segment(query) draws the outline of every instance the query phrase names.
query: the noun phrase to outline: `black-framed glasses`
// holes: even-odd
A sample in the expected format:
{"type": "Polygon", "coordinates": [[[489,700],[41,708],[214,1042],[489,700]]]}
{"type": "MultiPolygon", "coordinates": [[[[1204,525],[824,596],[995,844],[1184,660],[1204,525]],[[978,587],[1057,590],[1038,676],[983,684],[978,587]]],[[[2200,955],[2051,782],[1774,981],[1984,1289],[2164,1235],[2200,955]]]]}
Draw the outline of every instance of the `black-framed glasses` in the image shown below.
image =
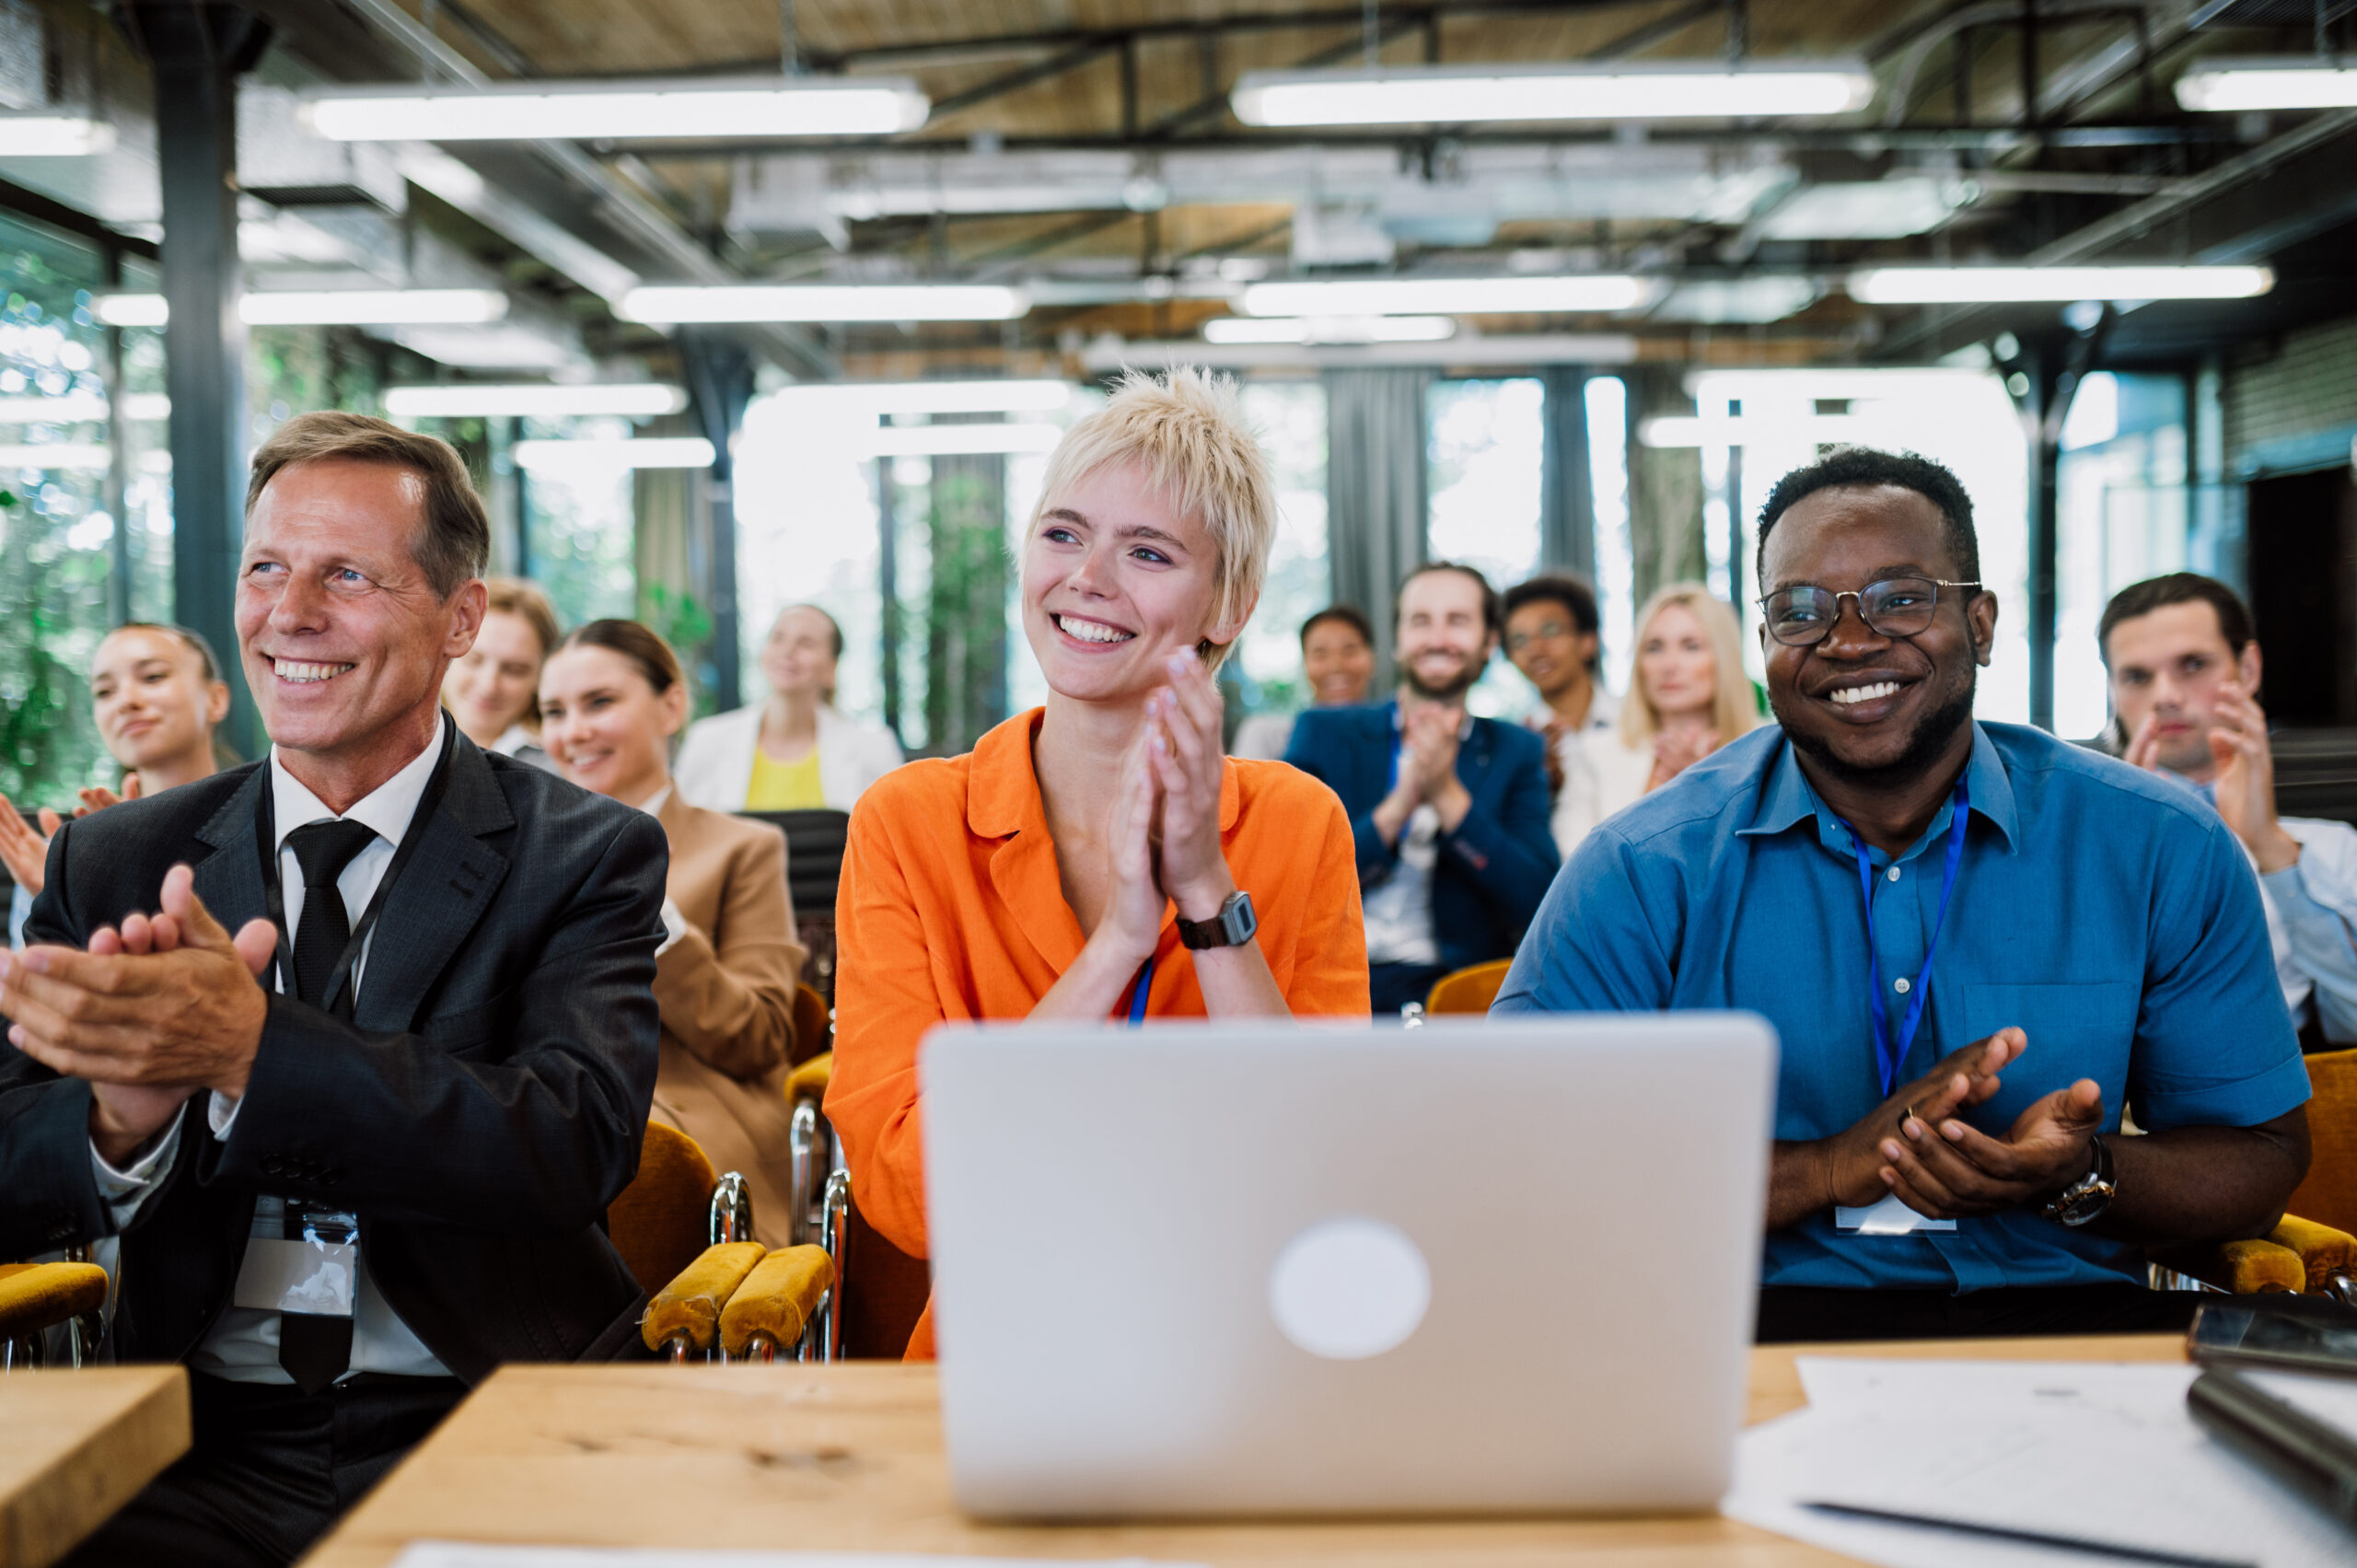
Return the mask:
{"type": "Polygon", "coordinates": [[[1808,585],[1782,588],[1759,599],[1769,633],[1779,643],[1801,647],[1823,641],[1839,619],[1840,599],[1857,598],[1860,615],[1869,629],[1884,637],[1910,637],[1929,629],[1933,621],[1941,588],[1976,589],[1983,586],[1979,581],[1953,582],[1917,576],[1899,576],[1875,582],[1860,590],[1837,592],[1808,585]]]}

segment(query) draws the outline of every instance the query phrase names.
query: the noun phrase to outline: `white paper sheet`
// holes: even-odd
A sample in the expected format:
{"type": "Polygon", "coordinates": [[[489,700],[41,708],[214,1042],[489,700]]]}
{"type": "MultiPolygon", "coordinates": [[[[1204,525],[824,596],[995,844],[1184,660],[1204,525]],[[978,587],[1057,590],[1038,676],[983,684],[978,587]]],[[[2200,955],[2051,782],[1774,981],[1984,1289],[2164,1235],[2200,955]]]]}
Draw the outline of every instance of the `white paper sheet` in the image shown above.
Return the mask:
{"type": "Polygon", "coordinates": [[[1097,1562],[925,1554],[624,1548],[538,1547],[422,1540],[411,1542],[393,1568],[1202,1568],[1198,1564],[1150,1563],[1142,1558],[1097,1562]]]}
{"type": "Polygon", "coordinates": [[[1738,1442],[1736,1488],[1723,1506],[1729,1516],[1892,1568],[2086,1568],[2096,1560],[2080,1552],[1824,1515],[1801,1505],[1814,1500],[1968,1519],[2063,1536],[2280,1568],[2343,1568],[2357,1557],[2357,1537],[2211,1438],[2186,1412],[2183,1395],[2197,1369],[2181,1365],[1887,1361],[1805,1357],[1799,1365],[1812,1408],[1747,1432],[1738,1442]]]}

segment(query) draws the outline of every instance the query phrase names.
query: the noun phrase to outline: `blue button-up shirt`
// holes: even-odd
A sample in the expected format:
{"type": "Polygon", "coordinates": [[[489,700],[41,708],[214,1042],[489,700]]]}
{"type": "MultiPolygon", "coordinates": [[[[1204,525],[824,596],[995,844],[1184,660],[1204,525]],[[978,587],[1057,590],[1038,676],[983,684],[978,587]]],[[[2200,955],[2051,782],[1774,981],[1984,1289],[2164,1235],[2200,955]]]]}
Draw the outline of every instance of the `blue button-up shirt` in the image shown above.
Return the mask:
{"type": "MultiPolygon", "coordinates": [[[[2142,1129],[2262,1123],[2305,1102],[2309,1084],[2278,985],[2256,883],[2241,849],[2213,810],[2173,784],[2023,726],[1977,724],[1967,776],[1970,817],[1953,899],[1931,968],[1925,1012],[1898,1081],[1918,1078],[1943,1056],[2009,1025],[2025,1029],[2028,1047],[1991,1099],[1962,1119],[2000,1137],[2030,1102],[2084,1076],[2103,1086],[2107,1132],[2129,1103],[2142,1129]]],[[[1775,1137],[1811,1141],[1843,1132],[1885,1099],[1875,1062],[1864,911],[1852,837],[1807,784],[1781,729],[1765,728],[1737,740],[1592,832],[1554,882],[1495,1005],[1501,1012],[1747,1008],[1768,1017],[1782,1040],[1775,1137]]],[[[1766,1284],[1953,1289],[2115,1283],[2142,1272],[2136,1249],[2016,1211],[1959,1221],[1956,1231],[1885,1236],[1839,1232],[1829,1210],[1766,1237],[1766,1284]]],[[[1895,1036],[1938,913],[1952,801],[1897,860],[1870,848],[1882,984],[1895,1036]]]]}

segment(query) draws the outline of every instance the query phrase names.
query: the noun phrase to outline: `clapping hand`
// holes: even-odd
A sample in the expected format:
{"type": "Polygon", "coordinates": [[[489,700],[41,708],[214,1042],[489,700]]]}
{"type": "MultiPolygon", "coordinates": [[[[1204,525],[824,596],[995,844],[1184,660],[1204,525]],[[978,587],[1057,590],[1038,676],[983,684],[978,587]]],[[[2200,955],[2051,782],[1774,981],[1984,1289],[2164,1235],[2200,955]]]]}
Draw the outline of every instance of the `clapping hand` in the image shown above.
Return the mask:
{"type": "Polygon", "coordinates": [[[1816,1207],[1834,1205],[1864,1206],[1879,1202],[1891,1189],[1893,1135],[1945,1121],[1956,1111],[1983,1103],[2001,1089],[2000,1073],[2021,1056],[2027,1040],[2019,1028],[2005,1028],[1951,1053],[1921,1078],[1898,1087],[1879,1107],[1852,1127],[1817,1146],[1825,1151],[1824,1190],[1816,1207]]]}
{"type": "Polygon", "coordinates": [[[2101,1129],[2106,1110],[2101,1087],[2092,1079],[2081,1079],[2030,1104],[2003,1138],[1991,1137],[1941,1112],[1929,1120],[1910,1119],[1901,1136],[1884,1140],[1882,1180],[1908,1207],[1937,1219],[1994,1214],[2049,1198],[2089,1171],[2091,1136],[2101,1129]]]}
{"type": "Polygon", "coordinates": [[[2214,795],[2220,815],[2251,854],[2261,874],[2282,870],[2298,861],[2302,846],[2281,826],[2276,810],[2271,749],[2263,709],[2238,683],[2222,687],[2212,708],[2212,725],[2207,738],[2215,770],[2214,795]]]}
{"type": "Polygon", "coordinates": [[[94,1086],[90,1131],[102,1156],[118,1163],[168,1124],[181,1102],[201,1088],[242,1095],[269,1005],[258,981],[274,956],[278,931],[266,920],[249,921],[232,938],[194,893],[192,872],[176,865],[164,879],[157,915],[128,917],[119,931],[100,928],[86,951],[41,944],[0,959],[0,1010],[13,1020],[7,1038],[18,1050],[61,1074],[84,1078],[94,1086]]]}
{"type": "Polygon", "coordinates": [[[1168,658],[1169,683],[1148,697],[1143,726],[1146,752],[1159,794],[1159,885],[1185,919],[1210,920],[1235,886],[1220,843],[1219,820],[1223,768],[1221,697],[1208,671],[1192,651],[1181,651],[1168,658]]]}
{"type": "Polygon", "coordinates": [[[1648,787],[1659,787],[1714,750],[1719,743],[1716,732],[1706,727],[1658,731],[1654,739],[1654,765],[1648,787]]]}
{"type": "MultiPolygon", "coordinates": [[[[39,810],[39,830],[27,822],[5,795],[0,795],[0,864],[5,864],[16,883],[36,898],[45,887],[45,863],[50,842],[64,822],[58,812],[45,807],[39,810]]],[[[138,773],[127,773],[122,794],[99,786],[79,790],[80,804],[73,815],[77,819],[142,795],[138,773]]]]}

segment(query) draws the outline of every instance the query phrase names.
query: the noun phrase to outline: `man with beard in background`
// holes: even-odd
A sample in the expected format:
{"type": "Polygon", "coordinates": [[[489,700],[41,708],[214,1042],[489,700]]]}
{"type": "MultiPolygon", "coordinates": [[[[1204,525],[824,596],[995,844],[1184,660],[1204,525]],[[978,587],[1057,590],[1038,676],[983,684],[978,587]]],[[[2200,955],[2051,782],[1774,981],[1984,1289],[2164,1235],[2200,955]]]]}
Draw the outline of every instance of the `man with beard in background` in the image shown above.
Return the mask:
{"type": "Polygon", "coordinates": [[[2199,1295],[2145,1289],[2145,1247],[2265,1236],[2307,1167],[2307,1079],[2273,969],[2256,884],[2226,824],[2189,791],[2029,727],[1973,722],[1976,668],[1990,660],[1999,605],[1981,585],[1970,501],[1948,470],[1919,458],[1848,448],[1782,478],[1762,508],[1759,563],[1768,689],[1780,726],[1734,741],[1589,835],[1550,892],[1496,1005],[1504,1012],[1746,1008],[1766,1016],[1782,1039],[1758,1332],[1763,1342],[2182,1329],[2199,1295]],[[2125,1106],[2145,1135],[2118,1137],[2125,1106]]]}
{"type": "Polygon", "coordinates": [[[1497,649],[1504,627],[1499,598],[1478,570],[1438,561],[1410,572],[1396,593],[1395,650],[1400,682],[1393,701],[1369,707],[1307,710],[1298,716],[1285,760],[1329,784],[1353,820],[1366,933],[1373,1010],[1378,1016],[1423,999],[1434,981],[1455,969],[1511,957],[1560,863],[1550,830],[1550,802],[1541,738],[1516,726],[1468,714],[1464,699],[1497,649]]]}

